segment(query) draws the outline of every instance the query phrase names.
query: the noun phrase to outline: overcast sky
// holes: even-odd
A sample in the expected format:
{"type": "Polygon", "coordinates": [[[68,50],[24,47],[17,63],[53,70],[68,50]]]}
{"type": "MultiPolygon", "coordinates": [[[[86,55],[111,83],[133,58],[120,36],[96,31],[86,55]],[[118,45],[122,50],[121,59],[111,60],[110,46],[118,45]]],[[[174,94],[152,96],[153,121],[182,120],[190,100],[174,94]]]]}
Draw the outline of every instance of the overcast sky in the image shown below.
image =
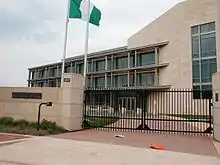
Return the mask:
{"type": "MultiPolygon", "coordinates": [[[[27,86],[28,70],[29,67],[41,65],[60,61],[62,58],[64,38],[65,22],[67,10],[67,0],[2,0],[0,7],[0,82],[0,86],[27,86]]],[[[127,39],[139,30],[155,19],[179,2],[184,0],[101,0],[92,0],[92,3],[102,11],[102,18],[100,27],[98,27],[91,25],[90,28],[89,53],[90,52],[127,45],[127,39]]],[[[85,23],[79,20],[71,20],[69,25],[67,57],[78,55],[84,53],[85,27],[85,23]]]]}

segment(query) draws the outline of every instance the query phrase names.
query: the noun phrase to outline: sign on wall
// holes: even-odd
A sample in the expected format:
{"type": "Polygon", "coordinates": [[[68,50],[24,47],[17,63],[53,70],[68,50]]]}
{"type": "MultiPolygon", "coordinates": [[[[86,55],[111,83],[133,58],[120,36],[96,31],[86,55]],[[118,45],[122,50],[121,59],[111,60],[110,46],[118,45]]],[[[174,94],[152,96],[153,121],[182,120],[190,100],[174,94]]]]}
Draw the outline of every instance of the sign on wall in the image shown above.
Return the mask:
{"type": "Polygon", "coordinates": [[[12,98],[15,99],[42,99],[42,93],[36,93],[22,92],[12,92],[12,98]]]}

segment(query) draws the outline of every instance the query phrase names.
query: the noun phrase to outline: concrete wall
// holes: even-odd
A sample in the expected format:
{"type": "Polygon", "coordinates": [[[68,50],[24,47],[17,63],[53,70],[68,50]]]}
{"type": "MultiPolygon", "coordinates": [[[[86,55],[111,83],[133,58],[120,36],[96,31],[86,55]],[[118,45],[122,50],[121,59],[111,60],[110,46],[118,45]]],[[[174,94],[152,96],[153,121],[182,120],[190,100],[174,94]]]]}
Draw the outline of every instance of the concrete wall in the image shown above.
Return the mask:
{"type": "MultiPolygon", "coordinates": [[[[178,4],[174,7],[161,16],[153,22],[138,32],[128,39],[128,48],[133,48],[148,45],[154,44],[166,41],[170,41],[168,45],[160,49],[159,56],[159,63],[168,63],[170,64],[167,68],[160,69],[159,78],[159,85],[172,85],[173,88],[192,88],[192,63],[191,59],[192,55],[191,42],[191,26],[205,23],[215,21],[217,21],[217,11],[218,7],[217,2],[220,0],[188,0],[178,4]]],[[[220,28],[217,22],[217,32],[220,28]]],[[[219,34],[217,33],[217,42],[219,43],[218,39],[219,34]]]]}
{"type": "Polygon", "coordinates": [[[81,129],[83,114],[83,106],[84,82],[85,82],[84,78],[80,75],[69,74],[65,74],[64,77],[69,78],[70,82],[65,82],[63,88],[24,88],[0,87],[0,116],[3,117],[5,116],[12,117],[15,119],[24,119],[30,121],[37,121],[37,117],[38,107],[40,103],[45,102],[49,102],[49,101],[53,102],[53,106],[51,107],[42,106],[41,119],[46,119],[51,121],[55,121],[58,125],[62,126],[68,130],[77,130],[81,129]],[[12,92],[25,92],[38,93],[42,93],[42,99],[37,100],[33,99],[12,99],[12,92]]]}
{"type": "Polygon", "coordinates": [[[213,123],[214,139],[215,139],[220,142],[220,72],[218,72],[213,75],[213,123]]]}

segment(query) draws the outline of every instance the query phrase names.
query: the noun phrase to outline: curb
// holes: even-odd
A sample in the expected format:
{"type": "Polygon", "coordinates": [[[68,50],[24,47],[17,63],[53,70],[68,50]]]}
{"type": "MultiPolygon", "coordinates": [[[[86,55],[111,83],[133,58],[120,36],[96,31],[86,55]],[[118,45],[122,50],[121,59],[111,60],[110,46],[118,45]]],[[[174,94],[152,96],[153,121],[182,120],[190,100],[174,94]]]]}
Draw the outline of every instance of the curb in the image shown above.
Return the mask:
{"type": "Polygon", "coordinates": [[[4,135],[15,136],[20,137],[18,136],[23,137],[21,136],[26,137],[36,137],[32,135],[19,134],[9,133],[0,133],[0,135],[4,135]]]}
{"type": "Polygon", "coordinates": [[[0,142],[0,147],[3,146],[12,144],[21,142],[27,140],[27,138],[23,139],[11,140],[10,140],[2,142],[0,142]]]}
{"type": "Polygon", "coordinates": [[[5,135],[17,137],[21,137],[21,138],[12,140],[8,140],[0,142],[0,147],[6,145],[8,145],[24,141],[30,139],[28,138],[32,138],[35,136],[20,134],[6,133],[0,133],[0,137],[1,135],[5,135]]]}

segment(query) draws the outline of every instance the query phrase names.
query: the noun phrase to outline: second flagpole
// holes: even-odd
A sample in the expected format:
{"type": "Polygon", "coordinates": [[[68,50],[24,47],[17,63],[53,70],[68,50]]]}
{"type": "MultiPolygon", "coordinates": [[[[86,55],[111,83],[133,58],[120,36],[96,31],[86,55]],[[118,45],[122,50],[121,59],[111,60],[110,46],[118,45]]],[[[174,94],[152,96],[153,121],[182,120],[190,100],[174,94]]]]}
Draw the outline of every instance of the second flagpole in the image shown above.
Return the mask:
{"type": "Polygon", "coordinates": [[[62,66],[61,81],[61,87],[63,87],[63,82],[64,76],[63,78],[65,71],[65,60],[66,56],[67,44],[68,31],[69,17],[70,2],[70,0],[68,0],[67,9],[66,25],[65,30],[64,45],[63,56],[62,66]]]}
{"type": "MultiPolygon", "coordinates": [[[[83,74],[86,79],[87,71],[87,67],[88,69],[87,65],[87,61],[88,49],[89,35],[89,26],[90,12],[89,13],[90,9],[90,0],[88,0],[87,13],[86,28],[85,43],[85,48],[84,63],[84,74],[83,74]]],[[[87,80],[86,81],[87,83],[87,80]]]]}

